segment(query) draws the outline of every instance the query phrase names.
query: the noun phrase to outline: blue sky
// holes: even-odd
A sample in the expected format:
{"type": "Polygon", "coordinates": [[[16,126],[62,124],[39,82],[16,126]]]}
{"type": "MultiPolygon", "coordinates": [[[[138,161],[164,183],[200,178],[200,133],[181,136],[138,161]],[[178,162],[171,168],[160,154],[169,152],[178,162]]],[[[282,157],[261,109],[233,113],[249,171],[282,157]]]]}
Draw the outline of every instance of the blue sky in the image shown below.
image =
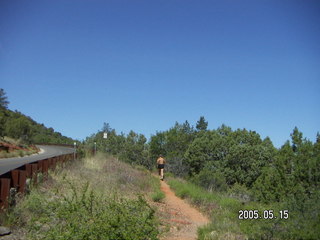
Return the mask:
{"type": "Polygon", "coordinates": [[[118,131],[128,133],[131,129],[149,137],[157,131],[167,130],[177,122],[188,120],[194,126],[201,115],[208,120],[210,129],[215,129],[224,123],[234,129],[243,128],[257,131],[263,138],[269,136],[278,148],[289,138],[294,126],[298,127],[310,141],[314,141],[320,125],[320,1],[227,1],[149,0],[129,1],[120,0],[110,1],[86,0],[26,1],[1,0],[0,5],[0,87],[6,90],[10,102],[9,109],[20,111],[41,123],[73,138],[82,139],[99,130],[105,121],[118,131]]]}

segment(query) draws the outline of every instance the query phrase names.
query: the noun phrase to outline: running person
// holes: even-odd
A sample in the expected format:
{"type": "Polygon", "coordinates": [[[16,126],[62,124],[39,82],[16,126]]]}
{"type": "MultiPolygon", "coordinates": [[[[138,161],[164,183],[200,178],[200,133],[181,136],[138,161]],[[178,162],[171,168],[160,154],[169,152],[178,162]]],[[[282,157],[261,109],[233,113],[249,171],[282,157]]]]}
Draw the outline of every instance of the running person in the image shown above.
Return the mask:
{"type": "Polygon", "coordinates": [[[161,154],[157,160],[158,169],[160,178],[162,181],[164,178],[164,167],[166,162],[162,155],[161,154]]]}

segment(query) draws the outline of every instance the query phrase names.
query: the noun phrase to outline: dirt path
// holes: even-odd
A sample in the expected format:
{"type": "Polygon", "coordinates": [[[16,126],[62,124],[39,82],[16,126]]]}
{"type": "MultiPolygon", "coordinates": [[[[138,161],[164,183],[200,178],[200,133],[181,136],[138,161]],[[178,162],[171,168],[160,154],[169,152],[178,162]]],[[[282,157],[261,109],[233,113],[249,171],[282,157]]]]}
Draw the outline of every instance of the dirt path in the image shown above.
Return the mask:
{"type": "Polygon", "coordinates": [[[164,201],[163,206],[160,206],[160,210],[162,213],[162,217],[166,220],[167,225],[170,229],[166,235],[161,238],[161,240],[192,240],[197,239],[197,228],[206,224],[210,221],[204,216],[196,209],[176,196],[167,183],[161,180],[161,190],[165,193],[165,197],[164,201]]]}

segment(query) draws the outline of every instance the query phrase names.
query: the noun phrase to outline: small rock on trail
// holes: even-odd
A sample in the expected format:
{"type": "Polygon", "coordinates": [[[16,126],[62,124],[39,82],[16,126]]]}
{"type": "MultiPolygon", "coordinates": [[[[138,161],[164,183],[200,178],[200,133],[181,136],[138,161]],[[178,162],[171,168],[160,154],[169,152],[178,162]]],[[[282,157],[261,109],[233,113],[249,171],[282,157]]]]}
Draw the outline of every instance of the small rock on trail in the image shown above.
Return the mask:
{"type": "Polygon", "coordinates": [[[6,227],[0,226],[0,236],[3,236],[11,234],[11,230],[10,229],[6,227]]]}

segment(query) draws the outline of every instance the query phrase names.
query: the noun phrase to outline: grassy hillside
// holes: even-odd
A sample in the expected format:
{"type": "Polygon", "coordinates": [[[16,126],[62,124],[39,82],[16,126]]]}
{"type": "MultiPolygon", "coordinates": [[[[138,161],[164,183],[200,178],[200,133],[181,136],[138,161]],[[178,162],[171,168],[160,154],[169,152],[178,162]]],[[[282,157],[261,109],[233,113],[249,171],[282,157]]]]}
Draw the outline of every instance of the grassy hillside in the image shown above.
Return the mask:
{"type": "Polygon", "coordinates": [[[313,199],[313,202],[307,201],[308,208],[298,209],[292,202],[274,203],[263,203],[249,200],[248,191],[239,185],[231,189],[227,192],[208,191],[196,185],[181,179],[169,178],[168,181],[171,188],[174,189],[177,195],[189,201],[203,211],[211,216],[211,223],[208,225],[198,230],[198,236],[200,240],[231,239],[236,239],[240,240],[249,239],[318,239],[320,234],[319,227],[319,218],[316,217],[319,211],[319,199],[313,199]],[[253,211],[256,211],[260,215],[256,218],[253,211]]]}
{"type": "Polygon", "coordinates": [[[39,151],[33,144],[73,144],[74,140],[65,136],[60,133],[55,131],[53,128],[49,128],[37,122],[30,117],[25,115],[17,110],[15,111],[8,109],[8,103],[7,98],[3,89],[0,89],[0,158],[5,158],[22,156],[29,155],[35,153],[39,151]]]}
{"type": "Polygon", "coordinates": [[[73,140],[70,138],[64,136],[60,133],[53,130],[53,128],[49,128],[43,125],[38,123],[30,117],[16,110],[14,111],[8,109],[9,102],[4,89],[0,88],[0,139],[6,136],[24,143],[30,144],[31,143],[38,143],[73,144],[73,140]]]}
{"type": "Polygon", "coordinates": [[[21,239],[157,239],[159,225],[155,216],[155,211],[148,202],[152,201],[152,196],[156,196],[159,191],[159,180],[154,177],[147,171],[141,168],[137,169],[114,158],[99,155],[95,157],[75,162],[50,174],[49,179],[36,187],[32,187],[30,194],[19,200],[15,208],[10,209],[0,224],[8,225],[14,228],[14,232],[19,232],[21,239]]]}
{"type": "Polygon", "coordinates": [[[0,139],[0,158],[20,157],[33,154],[39,152],[39,150],[35,145],[23,143],[21,140],[18,140],[12,139],[8,137],[3,137],[5,138],[0,139]]]}
{"type": "Polygon", "coordinates": [[[73,139],[63,136],[61,133],[57,132],[52,128],[47,127],[37,122],[30,117],[27,116],[20,112],[7,109],[0,108],[0,137],[6,136],[14,139],[18,139],[26,143],[46,143],[69,144],[73,144],[73,139]]]}

